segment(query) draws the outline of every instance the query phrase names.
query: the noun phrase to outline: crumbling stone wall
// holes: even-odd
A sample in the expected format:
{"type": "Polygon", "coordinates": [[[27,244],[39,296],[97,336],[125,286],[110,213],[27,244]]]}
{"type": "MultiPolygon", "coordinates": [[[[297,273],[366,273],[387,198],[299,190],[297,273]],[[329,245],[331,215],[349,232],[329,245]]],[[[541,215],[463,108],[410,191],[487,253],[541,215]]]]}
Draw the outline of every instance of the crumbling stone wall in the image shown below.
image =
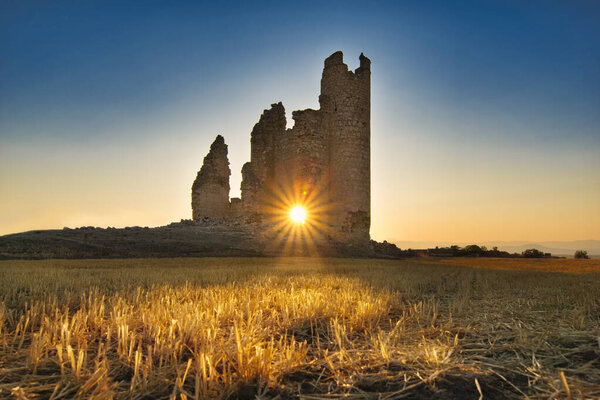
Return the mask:
{"type": "Polygon", "coordinates": [[[307,109],[293,112],[294,126],[289,134],[295,139],[292,148],[294,150],[291,158],[294,183],[294,191],[297,195],[296,200],[301,203],[308,201],[319,191],[321,195],[325,195],[329,199],[327,187],[329,174],[329,142],[327,132],[323,130],[323,114],[318,110],[307,109]]]}
{"type": "Polygon", "coordinates": [[[229,180],[231,173],[227,156],[228,150],[223,137],[219,134],[212,144],[209,153],[204,159],[203,164],[192,186],[192,203],[193,219],[198,220],[204,217],[226,217],[229,213],[230,206],[229,199],[229,195],[230,187],[229,180]]]}
{"type": "Polygon", "coordinates": [[[244,210],[242,206],[241,198],[231,198],[230,202],[229,215],[230,216],[236,218],[244,215],[244,210]]]}
{"type": "MultiPolygon", "coordinates": [[[[327,234],[341,241],[362,240],[368,242],[370,225],[370,60],[361,53],[359,67],[353,72],[344,63],[342,51],[334,53],[325,60],[321,83],[320,110],[309,109],[293,112],[294,125],[292,129],[286,129],[285,109],[281,102],[272,104],[270,109],[265,110],[251,132],[251,160],[242,167],[241,200],[234,199],[224,207],[224,184],[203,184],[202,188],[195,183],[198,206],[194,209],[194,220],[197,215],[224,216],[257,215],[268,216],[277,212],[279,208],[308,203],[323,210],[318,216],[321,225],[329,227],[327,234]],[[195,209],[204,210],[198,214],[195,209]]],[[[218,175],[222,180],[224,170],[220,170],[218,175]]],[[[227,174],[227,196],[229,187],[227,174]]]]}
{"type": "Polygon", "coordinates": [[[274,168],[273,161],[276,157],[275,150],[275,142],[281,134],[286,128],[286,121],[284,105],[280,102],[272,105],[270,109],[264,111],[258,122],[254,127],[251,133],[251,163],[253,171],[258,180],[263,184],[272,178],[274,174],[274,168]]]}
{"type": "Polygon", "coordinates": [[[269,212],[267,203],[274,182],[276,153],[277,147],[276,142],[286,129],[285,107],[280,102],[271,105],[270,109],[264,111],[251,133],[251,161],[245,164],[242,170],[243,179],[241,187],[243,209],[252,214],[263,214],[269,212]]]}
{"type": "Polygon", "coordinates": [[[262,188],[262,184],[255,173],[252,163],[247,161],[242,168],[242,180],[241,184],[242,208],[246,214],[259,214],[261,211],[261,205],[259,199],[261,196],[262,188]]]}

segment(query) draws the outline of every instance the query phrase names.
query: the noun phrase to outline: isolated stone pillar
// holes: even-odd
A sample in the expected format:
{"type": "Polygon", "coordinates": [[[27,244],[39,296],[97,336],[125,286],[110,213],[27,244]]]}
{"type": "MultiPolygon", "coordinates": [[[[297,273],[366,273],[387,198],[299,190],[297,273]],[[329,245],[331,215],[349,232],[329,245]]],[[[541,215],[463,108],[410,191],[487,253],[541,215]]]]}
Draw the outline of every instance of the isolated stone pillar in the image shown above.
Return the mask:
{"type": "Polygon", "coordinates": [[[203,164],[192,186],[192,203],[193,219],[198,220],[204,217],[220,218],[226,217],[229,211],[229,195],[230,185],[229,180],[231,173],[227,156],[228,152],[228,148],[222,136],[218,135],[212,145],[208,154],[204,159],[203,164]]]}

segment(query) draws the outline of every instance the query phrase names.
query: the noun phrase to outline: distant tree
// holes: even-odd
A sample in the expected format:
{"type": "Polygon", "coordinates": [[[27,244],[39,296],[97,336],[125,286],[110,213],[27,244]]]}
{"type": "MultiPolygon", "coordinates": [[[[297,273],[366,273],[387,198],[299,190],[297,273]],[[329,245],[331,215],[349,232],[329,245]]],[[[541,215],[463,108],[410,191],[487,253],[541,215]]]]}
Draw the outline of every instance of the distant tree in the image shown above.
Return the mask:
{"type": "Polygon", "coordinates": [[[478,254],[484,251],[480,246],[476,245],[472,244],[474,245],[468,245],[464,247],[463,251],[467,254],[471,255],[474,254],[478,254]]]}
{"type": "Polygon", "coordinates": [[[528,249],[522,252],[522,256],[526,258],[540,258],[544,257],[544,253],[537,249],[533,248],[534,249],[528,249]]]}
{"type": "Polygon", "coordinates": [[[578,259],[589,259],[589,257],[587,251],[583,250],[577,250],[574,255],[575,258],[578,259]]]}

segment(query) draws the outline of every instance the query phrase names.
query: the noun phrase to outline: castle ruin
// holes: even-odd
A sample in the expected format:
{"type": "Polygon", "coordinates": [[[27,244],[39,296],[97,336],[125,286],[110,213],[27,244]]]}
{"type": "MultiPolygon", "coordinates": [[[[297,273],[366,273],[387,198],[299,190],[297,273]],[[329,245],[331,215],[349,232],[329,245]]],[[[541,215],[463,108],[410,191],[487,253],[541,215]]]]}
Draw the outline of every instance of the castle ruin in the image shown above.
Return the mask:
{"type": "Polygon", "coordinates": [[[204,218],[252,218],[268,223],[275,223],[295,205],[305,206],[309,214],[307,219],[321,234],[340,242],[368,242],[370,225],[370,60],[361,53],[359,67],[352,72],[344,62],[342,51],[337,51],[325,60],[321,81],[320,110],[309,109],[293,112],[294,127],[286,130],[285,109],[281,102],[271,105],[270,109],[265,110],[251,132],[251,160],[242,167],[241,198],[229,198],[229,182],[230,172],[225,141],[221,134],[216,137],[192,186],[192,200],[193,220],[198,221],[204,218]]]}

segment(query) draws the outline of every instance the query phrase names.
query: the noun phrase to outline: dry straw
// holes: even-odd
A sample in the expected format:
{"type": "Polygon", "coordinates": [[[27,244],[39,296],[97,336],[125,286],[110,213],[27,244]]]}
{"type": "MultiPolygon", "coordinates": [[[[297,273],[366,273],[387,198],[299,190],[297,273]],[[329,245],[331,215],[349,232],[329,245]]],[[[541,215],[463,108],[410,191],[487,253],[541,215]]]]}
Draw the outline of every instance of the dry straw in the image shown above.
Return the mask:
{"type": "Polygon", "coordinates": [[[465,268],[403,261],[286,259],[154,259],[150,260],[8,261],[0,263],[0,396],[21,399],[48,398],[124,399],[165,398],[173,399],[298,397],[307,399],[344,398],[396,399],[401,398],[600,398],[600,274],[581,275],[465,268]]]}

